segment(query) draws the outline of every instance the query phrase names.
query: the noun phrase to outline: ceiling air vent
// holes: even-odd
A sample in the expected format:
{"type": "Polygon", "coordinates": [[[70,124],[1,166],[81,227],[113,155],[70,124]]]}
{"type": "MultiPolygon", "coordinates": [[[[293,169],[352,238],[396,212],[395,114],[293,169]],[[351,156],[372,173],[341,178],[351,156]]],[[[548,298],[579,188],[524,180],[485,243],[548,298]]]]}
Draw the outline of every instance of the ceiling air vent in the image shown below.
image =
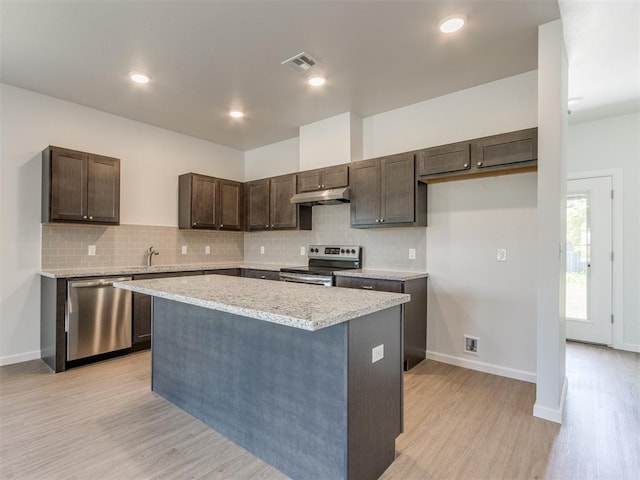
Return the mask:
{"type": "Polygon", "coordinates": [[[319,62],[312,58],[308,53],[302,52],[280,63],[289,66],[299,72],[306,72],[319,62]]]}

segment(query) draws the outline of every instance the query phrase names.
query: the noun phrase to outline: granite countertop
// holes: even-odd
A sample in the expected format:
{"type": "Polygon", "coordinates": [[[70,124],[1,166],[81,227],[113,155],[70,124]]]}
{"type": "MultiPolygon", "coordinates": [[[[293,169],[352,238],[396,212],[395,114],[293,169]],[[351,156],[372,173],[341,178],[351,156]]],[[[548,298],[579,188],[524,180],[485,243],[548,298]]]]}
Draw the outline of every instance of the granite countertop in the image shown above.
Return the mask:
{"type": "Polygon", "coordinates": [[[343,270],[334,272],[334,276],[350,277],[354,277],[376,279],[386,280],[407,281],[415,279],[428,277],[428,272],[413,272],[391,271],[380,270],[362,269],[355,269],[353,270],[343,270]]]}
{"type": "MultiPolygon", "coordinates": [[[[43,270],[38,274],[51,278],[73,278],[144,274],[149,273],[160,273],[239,268],[263,270],[277,271],[285,267],[297,267],[307,263],[302,261],[298,264],[266,263],[228,263],[185,264],[163,265],[155,265],[151,267],[137,266],[99,267],[43,270]]],[[[374,279],[405,281],[429,276],[426,272],[410,272],[362,269],[335,271],[336,276],[369,278],[374,279]]]]}
{"type": "Polygon", "coordinates": [[[129,275],[153,273],[160,273],[222,269],[241,268],[279,271],[281,267],[286,266],[281,264],[251,264],[234,262],[236,263],[217,263],[193,264],[155,265],[151,267],[137,266],[101,267],[58,269],[40,270],[39,275],[51,278],[69,278],[92,277],[119,275],[129,275]]]}
{"type": "Polygon", "coordinates": [[[259,279],[214,275],[182,277],[116,282],[114,286],[132,291],[270,322],[310,331],[314,331],[353,319],[371,313],[402,304],[410,301],[410,295],[402,294],[351,289],[331,288],[313,285],[284,282],[270,282],[259,279]]]}

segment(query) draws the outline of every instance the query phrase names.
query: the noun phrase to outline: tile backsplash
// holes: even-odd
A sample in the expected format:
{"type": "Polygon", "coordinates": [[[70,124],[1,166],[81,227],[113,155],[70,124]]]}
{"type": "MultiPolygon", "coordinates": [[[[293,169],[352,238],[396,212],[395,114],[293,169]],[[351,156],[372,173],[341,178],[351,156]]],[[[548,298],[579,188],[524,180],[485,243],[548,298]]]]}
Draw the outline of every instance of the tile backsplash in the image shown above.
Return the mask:
{"type": "Polygon", "coordinates": [[[221,232],[183,230],[173,227],[126,225],[113,226],[58,224],[42,224],[42,269],[124,266],[140,266],[146,263],[145,251],[151,246],[161,254],[153,257],[153,265],[162,265],[227,262],[250,263],[276,263],[290,265],[306,265],[307,257],[300,254],[300,247],[307,249],[310,244],[338,244],[361,245],[363,249],[363,267],[370,269],[409,271],[426,271],[426,227],[404,228],[351,229],[349,204],[313,207],[313,231],[221,232]],[[95,256],[88,255],[88,248],[91,244],[97,248],[95,256]],[[409,259],[409,249],[416,249],[416,259],[409,259]],[[181,251],[183,245],[187,245],[187,254],[183,255],[181,251]],[[210,246],[211,254],[205,254],[205,246],[210,246]],[[261,245],[266,253],[260,255],[261,245]]]}
{"type": "Polygon", "coordinates": [[[43,224],[42,229],[42,269],[97,267],[124,266],[140,266],[146,264],[146,251],[151,246],[160,254],[153,257],[153,265],[159,265],[226,262],[242,262],[244,234],[240,232],[218,232],[187,230],[180,230],[175,227],[128,225],[111,226],[60,224],[43,224]],[[91,244],[96,246],[96,256],[88,256],[88,248],[91,244]],[[183,244],[187,246],[187,255],[181,253],[183,244]],[[205,254],[205,246],[210,246],[210,254],[205,254]]]}
{"type": "Polygon", "coordinates": [[[408,271],[426,271],[426,227],[356,229],[350,227],[350,209],[349,204],[313,207],[313,231],[250,232],[244,235],[244,262],[250,263],[274,262],[295,265],[305,265],[308,257],[300,255],[300,247],[308,248],[309,244],[338,244],[361,245],[363,249],[363,267],[369,269],[408,271]],[[416,249],[416,258],[409,260],[409,249],[416,249]],[[264,246],[265,254],[260,254],[260,246],[264,246]]]}

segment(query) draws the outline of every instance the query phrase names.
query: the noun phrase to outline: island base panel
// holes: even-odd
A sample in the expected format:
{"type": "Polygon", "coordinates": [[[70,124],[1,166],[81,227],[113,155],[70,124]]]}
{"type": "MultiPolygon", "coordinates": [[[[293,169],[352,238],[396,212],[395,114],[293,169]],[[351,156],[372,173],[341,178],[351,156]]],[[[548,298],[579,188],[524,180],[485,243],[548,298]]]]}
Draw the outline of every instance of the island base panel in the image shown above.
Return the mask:
{"type": "MultiPolygon", "coordinates": [[[[401,430],[402,377],[400,353],[401,314],[399,306],[313,332],[154,297],[152,351],[152,388],[157,393],[292,478],[377,478],[395,457],[395,438],[401,430]],[[371,364],[371,345],[355,340],[385,322],[396,327],[384,329],[385,358],[371,364]],[[366,363],[374,365],[373,373],[361,367],[366,363]],[[357,349],[362,350],[359,360],[353,356],[357,349]],[[392,343],[397,344],[398,354],[394,354],[392,343]]],[[[381,341],[373,334],[371,341],[381,341]]]]}

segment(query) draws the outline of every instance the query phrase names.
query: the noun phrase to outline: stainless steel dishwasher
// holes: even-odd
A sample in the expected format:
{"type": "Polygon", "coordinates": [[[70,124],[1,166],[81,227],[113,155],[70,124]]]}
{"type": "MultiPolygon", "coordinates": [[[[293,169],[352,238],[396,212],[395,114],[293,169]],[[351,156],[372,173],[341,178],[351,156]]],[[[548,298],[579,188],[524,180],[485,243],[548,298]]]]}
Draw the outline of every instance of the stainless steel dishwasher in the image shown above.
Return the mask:
{"type": "Polygon", "coordinates": [[[131,292],[113,287],[113,282],[131,280],[131,277],[111,277],[97,279],[69,281],[67,285],[67,301],[65,321],[65,328],[67,332],[67,360],[69,361],[119,350],[131,347],[132,331],[131,325],[132,319],[131,292]]]}

